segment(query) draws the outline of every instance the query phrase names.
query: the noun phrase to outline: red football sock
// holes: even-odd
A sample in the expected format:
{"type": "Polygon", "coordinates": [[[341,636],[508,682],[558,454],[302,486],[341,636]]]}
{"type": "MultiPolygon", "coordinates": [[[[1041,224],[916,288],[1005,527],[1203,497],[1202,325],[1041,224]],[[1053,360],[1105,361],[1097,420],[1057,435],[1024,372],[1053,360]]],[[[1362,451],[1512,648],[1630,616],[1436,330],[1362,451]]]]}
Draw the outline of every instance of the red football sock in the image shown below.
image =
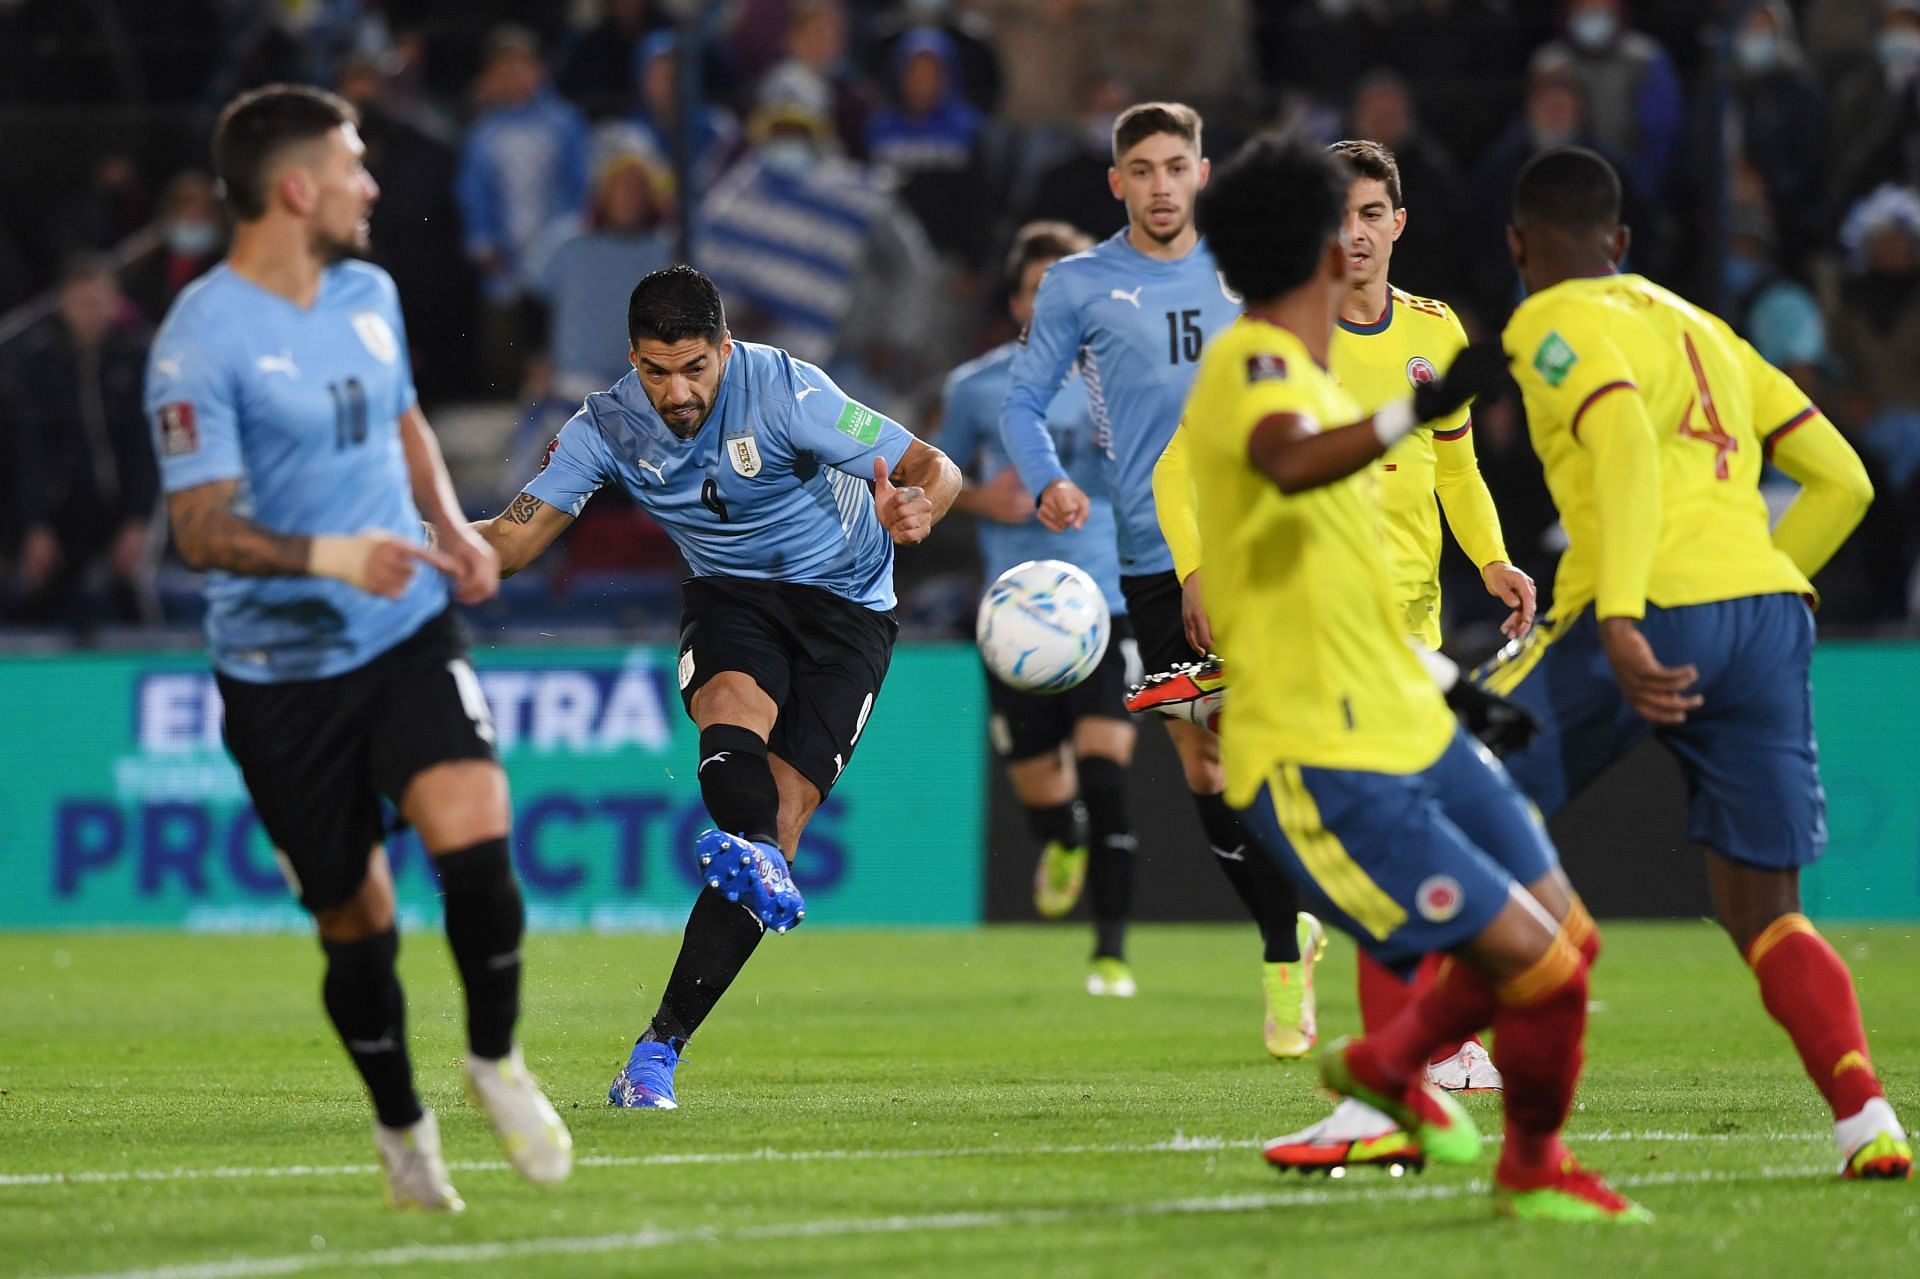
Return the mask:
{"type": "Polygon", "coordinates": [[[1499,984],[1499,1006],[1494,1019],[1494,1059],[1503,1077],[1506,1138],[1496,1174],[1504,1185],[1525,1189],[1556,1173],[1564,1153],[1558,1136],[1569,1112],[1583,1059],[1583,1040],[1587,1016],[1588,982],[1586,961],[1564,931],[1557,935],[1549,951],[1528,970],[1499,984]]]}
{"type": "MultiPolygon", "coordinates": [[[[1392,971],[1360,951],[1357,969],[1359,1004],[1363,1028],[1369,1034],[1377,1032],[1397,1016],[1415,997],[1418,992],[1431,985],[1446,957],[1441,954],[1430,954],[1421,961],[1411,982],[1403,981],[1392,971]]],[[[1443,1061],[1457,1053],[1465,1040],[1453,1039],[1433,1050],[1430,1061],[1443,1061]]]]}
{"type": "Polygon", "coordinates": [[[1392,1021],[1356,1042],[1348,1051],[1348,1064],[1367,1086],[1397,1095],[1424,1078],[1424,1069],[1438,1046],[1457,1042],[1489,1024],[1496,1007],[1494,988],[1487,978],[1467,965],[1444,957],[1431,984],[1423,987],[1392,1021]]]}
{"type": "Polygon", "coordinates": [[[1853,982],[1846,965],[1805,916],[1794,912],[1777,919],[1748,946],[1747,960],[1757,976],[1765,1009],[1790,1035],[1809,1076],[1830,1105],[1837,1120],[1856,1115],[1867,1102],[1885,1093],[1870,1063],[1853,982]]]}
{"type": "Polygon", "coordinates": [[[1415,985],[1373,959],[1363,950],[1357,956],[1358,1001],[1363,1029],[1368,1034],[1376,1033],[1399,1015],[1415,996],[1415,985]]]}

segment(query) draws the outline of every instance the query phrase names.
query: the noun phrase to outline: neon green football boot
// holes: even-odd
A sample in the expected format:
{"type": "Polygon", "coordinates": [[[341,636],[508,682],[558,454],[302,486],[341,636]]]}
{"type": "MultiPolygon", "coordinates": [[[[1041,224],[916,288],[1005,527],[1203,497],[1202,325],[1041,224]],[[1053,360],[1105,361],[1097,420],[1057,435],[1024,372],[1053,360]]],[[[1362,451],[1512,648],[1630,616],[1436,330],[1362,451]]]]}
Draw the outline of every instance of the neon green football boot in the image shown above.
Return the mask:
{"type": "Polygon", "coordinates": [[[1359,1099],[1388,1117],[1414,1138],[1426,1158],[1435,1163],[1472,1164],[1480,1157],[1480,1137],[1475,1124],[1463,1107],[1445,1092],[1422,1080],[1415,1091],[1397,1098],[1365,1086],[1354,1076],[1345,1059],[1351,1040],[1343,1038],[1332,1043],[1321,1056],[1321,1082],[1326,1088],[1343,1096],[1359,1099]]]}
{"type": "Polygon", "coordinates": [[[1327,945],[1325,930],[1315,916],[1301,911],[1297,921],[1297,936],[1301,959],[1296,963],[1264,963],[1262,979],[1265,1002],[1264,1041],[1268,1052],[1279,1060],[1295,1060],[1307,1055],[1317,1040],[1317,1009],[1313,986],[1313,972],[1327,945]]]}
{"type": "Polygon", "coordinates": [[[1086,847],[1070,847],[1057,841],[1049,841],[1043,849],[1034,875],[1034,903],[1037,913],[1044,918],[1053,919],[1064,917],[1074,908],[1082,892],[1087,873],[1088,851],[1086,847]]]}

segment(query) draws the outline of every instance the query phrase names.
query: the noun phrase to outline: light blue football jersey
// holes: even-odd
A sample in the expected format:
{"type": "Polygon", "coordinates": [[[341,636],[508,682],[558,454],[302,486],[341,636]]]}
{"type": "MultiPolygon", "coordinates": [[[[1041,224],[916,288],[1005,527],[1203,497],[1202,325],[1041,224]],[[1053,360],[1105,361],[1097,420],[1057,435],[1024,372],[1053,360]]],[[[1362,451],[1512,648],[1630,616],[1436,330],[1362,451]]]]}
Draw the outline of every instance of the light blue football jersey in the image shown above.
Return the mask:
{"type": "Polygon", "coordinates": [[[1067,476],[1046,426],[1046,412],[1056,390],[1077,358],[1086,384],[1097,440],[1111,461],[1111,488],[1117,519],[1120,572],[1131,577],[1172,570],[1172,557],[1159,530],[1152,492],[1152,471],[1179,422],[1204,341],[1239,317],[1242,302],[1228,290],[1204,241],[1181,259],[1163,262],[1133,249],[1124,230],[1091,249],[1056,262],[1046,271],[1036,297],[1033,320],[1012,365],[1011,384],[1000,418],[1006,449],[1035,499],[1049,483],[1067,476]]]}
{"type": "Polygon", "coordinates": [[[847,397],[823,371],[774,347],[735,341],[708,419],[691,439],[678,438],[655,412],[636,374],[630,373],[607,391],[590,395],[550,446],[545,466],[523,491],[575,517],[595,491],[617,483],[672,537],[696,577],[726,577],[781,581],[820,587],[877,612],[894,607],[893,544],[875,513],[872,492],[874,458],[884,458],[891,473],[914,438],[904,427],[847,397]]]}
{"type": "MultiPolygon", "coordinates": [[[[1059,559],[1082,568],[1099,584],[1112,615],[1127,611],[1120,589],[1115,524],[1104,456],[1096,445],[1086,386],[1075,368],[1049,404],[1045,423],[1061,466],[1090,497],[1092,511],[1083,529],[1055,534],[1036,521],[1014,526],[983,518],[976,518],[982,566],[989,581],[1014,565],[1028,560],[1059,559]]],[[[998,424],[1018,344],[1007,343],[952,371],[944,384],[939,446],[979,485],[989,484],[1009,467],[998,424]]]]}
{"type": "MultiPolygon", "coordinates": [[[[381,268],[347,260],[324,269],[316,301],[307,308],[255,285],[221,264],[176,298],[151,348],[145,393],[163,485],[170,492],[237,478],[235,512],[277,534],[347,534],[380,528],[419,545],[425,540],[399,433],[399,418],[417,402],[394,282],[381,268]]],[[[407,638],[448,605],[443,575],[422,565],[399,600],[382,599],[330,578],[208,574],[206,627],[216,667],[235,679],[258,683],[327,678],[358,668],[407,638]]]]}

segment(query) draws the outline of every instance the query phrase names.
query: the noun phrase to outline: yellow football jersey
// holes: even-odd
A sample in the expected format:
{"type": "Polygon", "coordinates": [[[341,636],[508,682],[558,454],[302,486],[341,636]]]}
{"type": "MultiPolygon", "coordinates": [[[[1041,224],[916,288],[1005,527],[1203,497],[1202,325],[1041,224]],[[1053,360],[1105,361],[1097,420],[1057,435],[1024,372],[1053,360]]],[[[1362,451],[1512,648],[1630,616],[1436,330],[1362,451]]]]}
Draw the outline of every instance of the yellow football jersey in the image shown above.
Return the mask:
{"type": "MultiPolygon", "coordinates": [[[[1441,527],[1436,494],[1456,540],[1477,568],[1508,559],[1493,501],[1477,465],[1468,410],[1462,408],[1456,415],[1402,438],[1372,469],[1378,483],[1394,598],[1402,605],[1404,630],[1433,648],[1439,647],[1441,527]]],[[[1329,372],[1360,406],[1363,416],[1405,397],[1418,383],[1433,380],[1468,342],[1458,319],[1445,304],[1390,288],[1380,320],[1363,325],[1340,320],[1329,350],[1329,372]]]]}
{"type": "Polygon", "coordinates": [[[1291,332],[1245,317],[1212,339],[1202,356],[1185,411],[1207,607],[1216,642],[1235,684],[1220,725],[1229,802],[1244,807],[1276,766],[1284,764],[1405,774],[1429,767],[1442,753],[1454,733],[1454,718],[1406,640],[1390,586],[1371,478],[1364,473],[1289,497],[1251,464],[1247,450],[1255,425],[1271,415],[1290,412],[1329,426],[1358,420],[1363,414],[1291,332]]]}
{"type": "Polygon", "coordinates": [[[1529,297],[1512,316],[1502,336],[1524,394],[1530,434],[1569,540],[1553,586],[1553,617],[1569,618],[1591,602],[1605,615],[1639,616],[1645,602],[1670,608],[1769,593],[1812,591],[1807,578],[1773,542],[1758,482],[1768,442],[1816,414],[1803,391],[1765,361],[1722,320],[1636,274],[1571,279],[1529,297]],[[1637,395],[1654,432],[1659,474],[1657,497],[1649,496],[1645,521],[1628,529],[1627,537],[1652,539],[1651,569],[1642,593],[1637,582],[1607,588],[1614,597],[1604,599],[1592,454],[1581,439],[1582,421],[1611,395],[1637,395]]]}

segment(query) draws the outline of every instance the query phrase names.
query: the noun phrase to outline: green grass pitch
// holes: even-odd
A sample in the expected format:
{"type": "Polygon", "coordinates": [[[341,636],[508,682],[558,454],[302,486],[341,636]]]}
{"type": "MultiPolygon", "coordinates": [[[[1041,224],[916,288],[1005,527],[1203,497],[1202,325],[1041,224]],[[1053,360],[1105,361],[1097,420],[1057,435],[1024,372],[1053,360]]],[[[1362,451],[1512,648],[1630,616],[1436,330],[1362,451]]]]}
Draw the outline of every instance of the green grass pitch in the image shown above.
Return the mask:
{"type": "MultiPolygon", "coordinates": [[[[575,1135],[581,1165],[566,1186],[540,1192],[504,1169],[489,1131],[458,1090],[459,997],[441,939],[414,934],[402,951],[417,1071],[469,1210],[457,1220],[392,1214],[380,1198],[362,1092],[319,1007],[320,954],[310,938],[67,934],[0,937],[0,1275],[629,1275],[1317,1275],[1872,1276],[1911,1272],[1920,1233],[1920,1187],[1838,1182],[1827,1113],[1719,932],[1698,924],[1608,926],[1574,1138],[1575,1148],[1658,1214],[1648,1229],[1524,1226],[1493,1220],[1483,1183],[1492,1163],[1395,1179],[1364,1169],[1340,1181],[1279,1177],[1260,1162],[1257,1143],[1325,1113],[1311,1065],[1268,1062],[1260,1050],[1257,949],[1243,927],[1141,927],[1132,943],[1140,997],[1097,1001],[1080,994],[1085,937],[1078,928],[1000,928],[964,933],[803,931],[767,942],[681,1066],[679,1112],[617,1113],[604,1107],[605,1086],[654,1002],[677,938],[532,936],[523,1042],[575,1135]]],[[[1896,1106],[1920,1114],[1920,924],[1832,929],[1858,978],[1876,1059],[1896,1106]]],[[[1336,938],[1320,976],[1324,1035],[1354,1029],[1351,945],[1336,938]]],[[[1496,1132],[1495,1101],[1476,1097],[1469,1106],[1496,1132]]]]}

